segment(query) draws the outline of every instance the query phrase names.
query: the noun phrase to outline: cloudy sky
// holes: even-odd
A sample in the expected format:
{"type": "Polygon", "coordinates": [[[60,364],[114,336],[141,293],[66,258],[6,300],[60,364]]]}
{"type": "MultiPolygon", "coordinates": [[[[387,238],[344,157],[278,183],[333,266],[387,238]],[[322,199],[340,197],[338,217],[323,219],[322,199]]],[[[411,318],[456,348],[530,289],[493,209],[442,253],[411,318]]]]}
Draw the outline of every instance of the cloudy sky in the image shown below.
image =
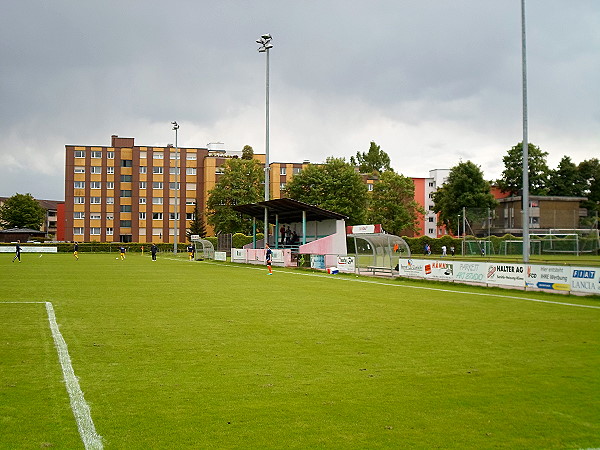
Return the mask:
{"type": "MultiPolygon", "coordinates": [[[[164,145],[175,142],[170,121],[179,121],[179,145],[204,148],[208,142],[224,142],[227,149],[240,150],[246,143],[262,154],[265,146],[265,53],[258,53],[255,41],[262,33],[272,33],[274,47],[270,53],[270,152],[272,161],[323,161],[328,156],[347,157],[366,150],[373,140],[391,157],[394,169],[407,176],[424,177],[433,168],[448,168],[469,159],[481,167],[487,180],[499,177],[503,169],[502,156],[522,138],[521,41],[520,0],[210,0],[51,0],[4,1],[0,22],[0,197],[29,192],[38,198],[64,200],[64,145],[110,145],[111,134],[135,138],[138,145],[164,145]]],[[[554,169],[564,154],[577,163],[600,155],[600,6],[599,0],[527,0],[529,141],[549,152],[548,163],[554,169]]]]}

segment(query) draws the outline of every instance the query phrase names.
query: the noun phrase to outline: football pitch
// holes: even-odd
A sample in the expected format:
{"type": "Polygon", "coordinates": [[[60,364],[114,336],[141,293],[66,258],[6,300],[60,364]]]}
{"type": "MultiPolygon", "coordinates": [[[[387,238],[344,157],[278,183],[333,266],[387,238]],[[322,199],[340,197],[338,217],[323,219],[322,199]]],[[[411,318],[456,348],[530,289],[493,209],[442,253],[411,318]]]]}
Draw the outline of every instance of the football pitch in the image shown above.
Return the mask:
{"type": "Polygon", "coordinates": [[[600,299],[422,282],[398,281],[274,268],[274,276],[266,276],[266,267],[186,261],[186,255],[160,255],[156,263],[147,255],[129,254],[123,262],[111,254],[81,254],[77,262],[71,254],[22,254],[23,263],[11,263],[12,253],[0,257],[0,448],[284,448],[600,448],[600,299]]]}

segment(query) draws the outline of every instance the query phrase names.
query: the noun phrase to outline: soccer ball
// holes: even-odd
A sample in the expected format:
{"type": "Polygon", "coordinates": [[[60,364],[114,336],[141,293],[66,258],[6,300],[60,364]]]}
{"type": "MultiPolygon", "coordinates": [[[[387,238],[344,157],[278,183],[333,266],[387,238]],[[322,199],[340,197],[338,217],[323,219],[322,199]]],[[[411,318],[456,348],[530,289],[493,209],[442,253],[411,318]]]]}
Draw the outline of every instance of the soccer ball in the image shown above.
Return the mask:
{"type": "Polygon", "coordinates": [[[114,259],[118,260],[120,258],[117,257],[114,259]]]}

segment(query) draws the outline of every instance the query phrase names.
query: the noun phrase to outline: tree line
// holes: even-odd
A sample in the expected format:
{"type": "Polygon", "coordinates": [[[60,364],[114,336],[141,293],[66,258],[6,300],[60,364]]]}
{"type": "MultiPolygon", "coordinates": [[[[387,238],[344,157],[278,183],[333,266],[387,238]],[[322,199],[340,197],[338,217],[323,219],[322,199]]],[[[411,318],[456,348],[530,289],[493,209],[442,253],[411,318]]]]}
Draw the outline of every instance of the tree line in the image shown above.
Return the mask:
{"type": "MultiPolygon", "coordinates": [[[[310,164],[287,183],[284,193],[287,197],[346,215],[348,224],[380,223],[387,232],[399,235],[415,230],[426,211],[414,200],[414,184],[412,179],[394,171],[388,154],[372,141],[366,152],[357,151],[347,162],[344,158],[328,157],[324,164],[310,164]],[[364,175],[374,179],[371,192],[364,181],[364,175]]],[[[494,209],[497,203],[490,191],[492,183],[511,195],[520,195],[522,183],[522,144],[518,143],[503,156],[504,170],[499,180],[487,181],[478,165],[470,161],[461,161],[451,169],[446,183],[433,194],[434,211],[440,215],[438,224],[443,225],[454,234],[459,226],[458,217],[464,208],[494,209]]],[[[210,191],[205,214],[207,221],[217,233],[251,233],[252,221],[234,210],[232,206],[262,201],[264,191],[264,166],[255,159],[252,147],[247,145],[242,149],[242,158],[226,160],[224,171],[214,188],[210,191]]],[[[600,161],[596,157],[575,164],[569,156],[563,156],[556,169],[550,169],[546,159],[548,154],[530,142],[529,147],[529,181],[531,195],[571,196],[588,198],[581,205],[588,210],[588,220],[600,213],[600,161]]],[[[0,227],[5,228],[26,228],[39,229],[45,220],[45,211],[30,194],[14,194],[0,208],[0,227]]],[[[206,235],[203,214],[196,205],[193,219],[189,224],[188,234],[206,235]]]]}

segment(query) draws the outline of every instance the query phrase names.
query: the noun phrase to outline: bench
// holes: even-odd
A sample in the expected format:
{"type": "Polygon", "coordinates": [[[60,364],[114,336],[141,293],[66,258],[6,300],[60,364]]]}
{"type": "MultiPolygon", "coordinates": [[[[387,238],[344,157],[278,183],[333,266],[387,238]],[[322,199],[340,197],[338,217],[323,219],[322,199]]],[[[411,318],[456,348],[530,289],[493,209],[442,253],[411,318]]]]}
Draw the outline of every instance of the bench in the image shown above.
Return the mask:
{"type": "Polygon", "coordinates": [[[389,267],[368,266],[367,266],[366,270],[374,274],[377,273],[385,273],[391,275],[393,275],[393,269],[389,267]]]}

